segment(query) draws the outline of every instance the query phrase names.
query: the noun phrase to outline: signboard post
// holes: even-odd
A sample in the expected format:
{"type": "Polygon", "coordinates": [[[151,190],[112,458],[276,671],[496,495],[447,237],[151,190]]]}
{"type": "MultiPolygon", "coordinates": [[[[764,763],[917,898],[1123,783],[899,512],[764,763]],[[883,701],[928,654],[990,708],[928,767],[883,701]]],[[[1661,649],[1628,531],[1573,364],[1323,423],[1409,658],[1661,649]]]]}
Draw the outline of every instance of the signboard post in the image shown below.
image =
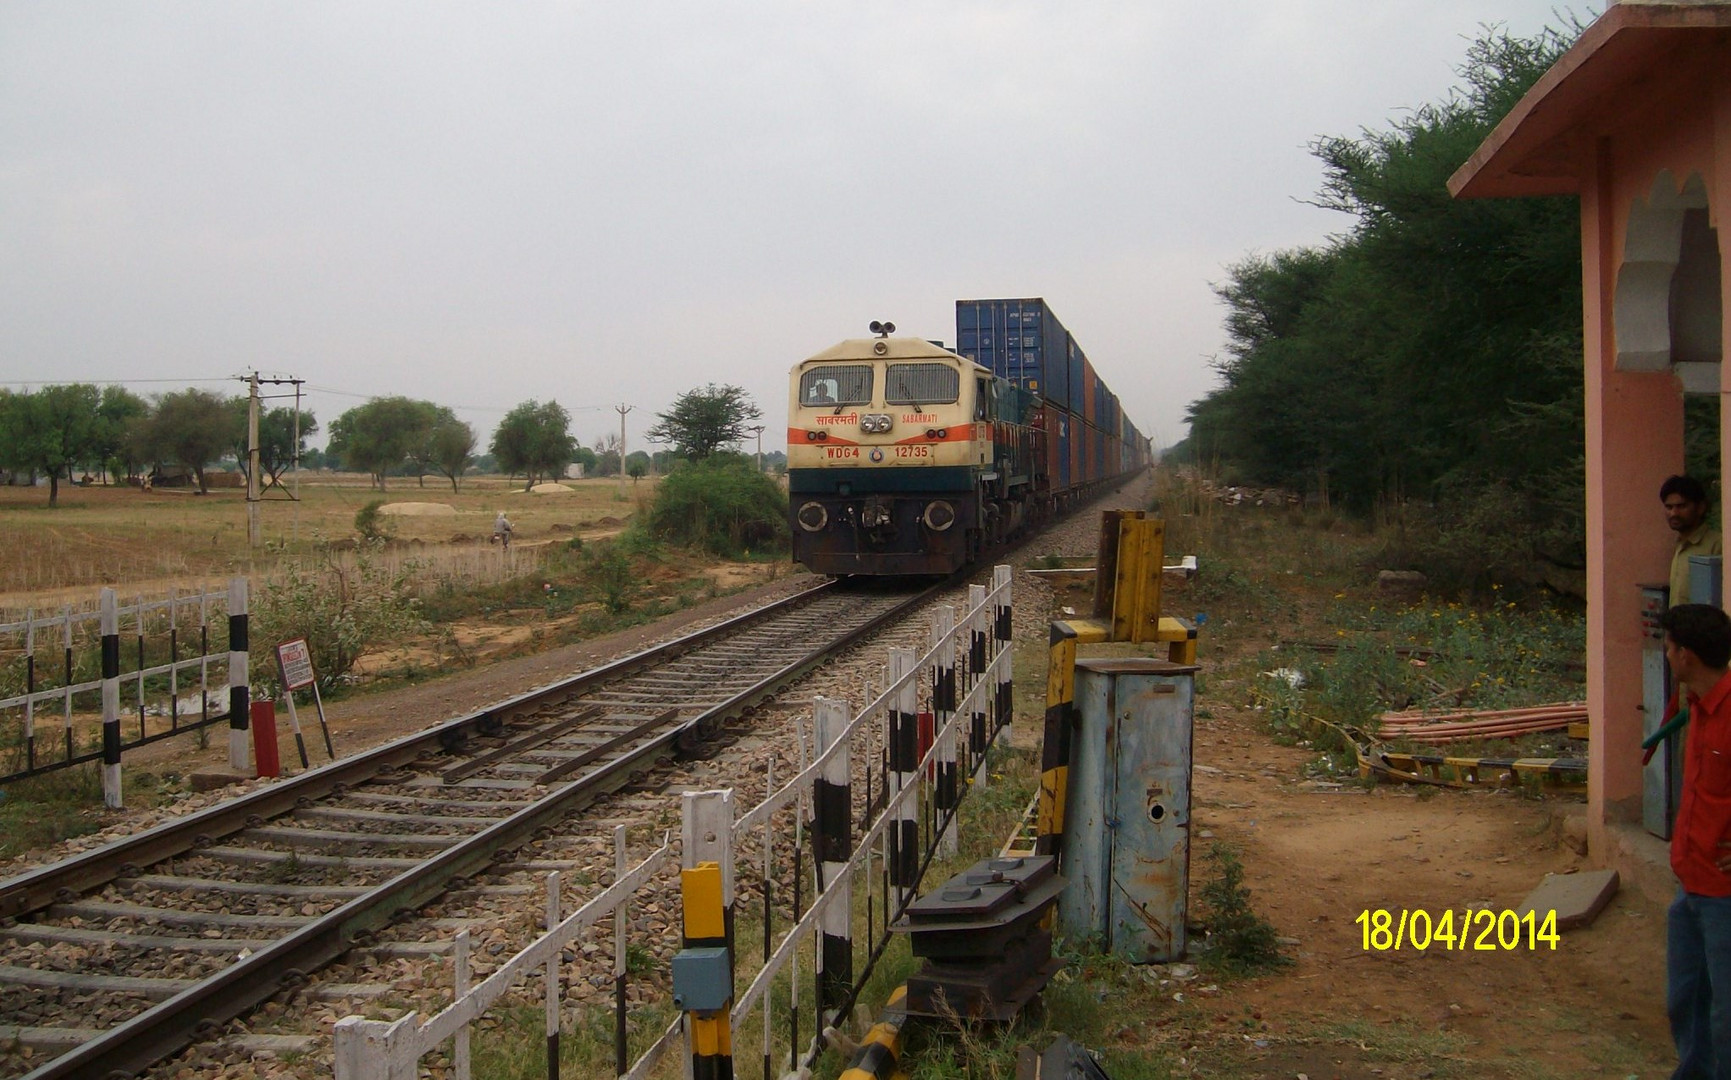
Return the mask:
{"type": "Polygon", "coordinates": [[[303,639],[295,639],[277,645],[276,653],[291,722],[303,767],[310,765],[294,700],[294,692],[311,687],[328,756],[334,761],[334,751],[319,692],[307,642],[303,639]]]}

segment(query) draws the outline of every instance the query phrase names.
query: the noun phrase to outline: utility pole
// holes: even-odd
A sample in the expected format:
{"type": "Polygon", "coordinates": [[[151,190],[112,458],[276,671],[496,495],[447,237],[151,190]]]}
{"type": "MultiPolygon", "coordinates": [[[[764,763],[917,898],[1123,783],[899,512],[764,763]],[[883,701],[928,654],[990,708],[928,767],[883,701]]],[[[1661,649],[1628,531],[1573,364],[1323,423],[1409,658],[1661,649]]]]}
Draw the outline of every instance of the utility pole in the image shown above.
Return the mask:
{"type": "Polygon", "coordinates": [[[301,403],[302,381],[296,378],[293,382],[295,393],[295,401],[293,435],[291,446],[291,474],[294,487],[291,495],[295,505],[292,518],[292,526],[293,540],[298,543],[299,496],[300,447],[300,430],[299,423],[301,403]]]}
{"type": "Polygon", "coordinates": [[[756,440],[756,465],[757,471],[761,474],[763,471],[762,465],[763,465],[761,445],[762,434],[765,429],[765,425],[758,424],[745,429],[754,433],[756,440]]]}
{"type": "Polygon", "coordinates": [[[615,410],[620,416],[619,465],[620,498],[627,498],[626,479],[626,416],[634,407],[625,404],[615,405],[615,410]]]}
{"type": "Polygon", "coordinates": [[[248,438],[248,477],[247,490],[249,547],[258,548],[261,542],[259,466],[260,459],[259,444],[259,378],[256,370],[249,376],[248,438]]]}
{"type": "MultiPolygon", "coordinates": [[[[255,370],[246,376],[237,376],[248,384],[247,451],[247,474],[248,540],[251,547],[259,547],[262,541],[261,508],[264,487],[261,477],[260,415],[261,409],[260,385],[293,385],[295,393],[295,406],[293,426],[293,444],[290,451],[294,471],[294,486],[288,497],[298,504],[300,411],[303,379],[291,377],[263,377],[255,370]]],[[[294,534],[298,541],[298,505],[294,517],[294,534]]],[[[280,488],[280,482],[273,482],[280,488]]]]}

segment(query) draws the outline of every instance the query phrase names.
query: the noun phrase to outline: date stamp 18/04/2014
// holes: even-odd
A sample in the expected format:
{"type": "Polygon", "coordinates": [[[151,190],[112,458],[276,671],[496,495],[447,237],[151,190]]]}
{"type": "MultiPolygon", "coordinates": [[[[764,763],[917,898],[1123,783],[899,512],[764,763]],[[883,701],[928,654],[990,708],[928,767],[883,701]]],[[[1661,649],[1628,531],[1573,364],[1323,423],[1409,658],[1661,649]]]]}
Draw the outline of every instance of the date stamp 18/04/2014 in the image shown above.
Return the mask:
{"type": "Polygon", "coordinates": [[[1364,951],[1430,950],[1471,951],[1555,950],[1559,939],[1556,910],[1544,912],[1462,908],[1458,914],[1452,909],[1445,909],[1433,916],[1429,911],[1402,909],[1397,913],[1384,909],[1366,909],[1354,920],[1361,926],[1364,951]]]}

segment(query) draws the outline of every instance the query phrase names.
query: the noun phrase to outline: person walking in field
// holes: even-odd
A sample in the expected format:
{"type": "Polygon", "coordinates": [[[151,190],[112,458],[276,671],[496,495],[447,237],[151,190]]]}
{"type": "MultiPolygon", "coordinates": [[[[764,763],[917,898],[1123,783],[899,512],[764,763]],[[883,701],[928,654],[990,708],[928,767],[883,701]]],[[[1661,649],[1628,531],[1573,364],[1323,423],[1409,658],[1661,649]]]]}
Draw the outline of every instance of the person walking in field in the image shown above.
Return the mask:
{"type": "Polygon", "coordinates": [[[1731,1077],[1731,672],[1731,619],[1720,609],[1704,604],[1673,605],[1661,618],[1666,656],[1681,693],[1687,697],[1692,717],[1684,754],[1683,787],[1671,841],[1671,864],[1681,886],[1667,916],[1667,1012],[1680,1063],[1672,1080],[1703,1080],[1731,1077]]]}
{"type": "Polygon", "coordinates": [[[494,523],[493,540],[501,545],[504,549],[508,551],[513,531],[513,525],[508,519],[505,512],[501,510],[497,515],[494,523]]]}

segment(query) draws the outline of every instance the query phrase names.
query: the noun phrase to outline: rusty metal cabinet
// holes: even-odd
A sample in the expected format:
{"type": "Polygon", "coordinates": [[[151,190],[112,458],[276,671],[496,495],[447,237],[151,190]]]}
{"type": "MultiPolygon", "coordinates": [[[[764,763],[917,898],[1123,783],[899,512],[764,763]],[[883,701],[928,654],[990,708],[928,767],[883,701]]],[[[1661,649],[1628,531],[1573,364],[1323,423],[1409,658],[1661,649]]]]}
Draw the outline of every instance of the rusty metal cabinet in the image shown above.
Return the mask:
{"type": "Polygon", "coordinates": [[[1081,719],[1072,744],[1062,872],[1070,883],[1059,900],[1059,923],[1067,937],[1094,939],[1104,949],[1132,962],[1164,962],[1181,958],[1185,951],[1195,666],[1148,659],[1081,659],[1076,662],[1075,704],[1081,719]]]}

